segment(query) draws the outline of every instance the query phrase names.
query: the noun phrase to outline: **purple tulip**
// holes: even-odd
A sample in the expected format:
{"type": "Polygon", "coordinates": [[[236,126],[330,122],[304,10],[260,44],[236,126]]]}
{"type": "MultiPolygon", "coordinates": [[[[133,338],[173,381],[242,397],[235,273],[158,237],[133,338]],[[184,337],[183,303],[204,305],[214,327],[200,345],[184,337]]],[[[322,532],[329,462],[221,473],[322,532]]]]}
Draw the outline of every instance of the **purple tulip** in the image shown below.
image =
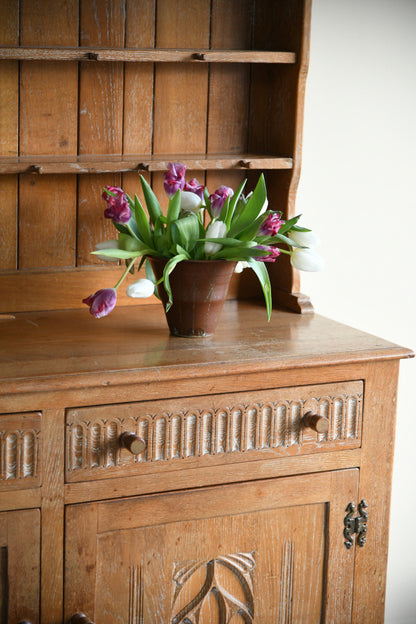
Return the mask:
{"type": "Polygon", "coordinates": [[[126,195],[122,189],[118,187],[106,186],[104,191],[102,197],[107,203],[107,207],[104,212],[104,216],[118,223],[127,223],[131,217],[131,212],[126,195]],[[112,194],[110,195],[105,191],[107,190],[112,194]]]}
{"type": "Polygon", "coordinates": [[[270,254],[268,255],[260,256],[253,259],[264,262],[275,262],[277,258],[280,254],[280,250],[276,247],[272,246],[257,245],[257,247],[255,248],[262,250],[270,252],[270,254]]]}
{"type": "Polygon", "coordinates": [[[109,288],[105,289],[102,289],[81,301],[90,307],[90,313],[96,318],[100,318],[108,315],[115,307],[117,300],[117,294],[115,288],[109,288]]]}
{"type": "Polygon", "coordinates": [[[224,204],[228,197],[232,197],[234,193],[233,190],[229,187],[222,185],[212,194],[211,194],[209,198],[211,203],[211,212],[213,217],[215,218],[219,217],[224,204]]]}
{"type": "Polygon", "coordinates": [[[261,226],[259,230],[259,234],[267,236],[275,236],[278,232],[281,227],[285,222],[280,219],[280,213],[270,213],[267,217],[261,226]]]}
{"type": "Polygon", "coordinates": [[[183,190],[195,193],[203,202],[204,196],[204,191],[205,187],[204,186],[199,184],[198,180],[194,177],[193,179],[186,183],[185,182],[184,188],[183,190]]]}
{"type": "Polygon", "coordinates": [[[185,178],[186,166],[181,163],[174,163],[168,162],[168,171],[164,175],[164,188],[167,195],[170,199],[175,195],[178,190],[183,190],[185,185],[185,178]]]}

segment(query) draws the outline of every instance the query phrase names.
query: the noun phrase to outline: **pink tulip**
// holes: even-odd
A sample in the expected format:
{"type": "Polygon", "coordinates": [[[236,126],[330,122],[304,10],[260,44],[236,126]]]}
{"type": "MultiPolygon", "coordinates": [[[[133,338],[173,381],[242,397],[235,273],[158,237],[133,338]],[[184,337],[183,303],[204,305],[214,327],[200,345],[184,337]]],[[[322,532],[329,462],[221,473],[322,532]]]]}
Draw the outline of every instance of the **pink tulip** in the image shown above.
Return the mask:
{"type": "Polygon", "coordinates": [[[195,193],[203,202],[204,196],[204,191],[205,187],[204,186],[199,184],[198,180],[194,177],[193,179],[186,183],[185,182],[184,189],[186,191],[192,192],[195,193]]]}
{"type": "Polygon", "coordinates": [[[118,223],[127,223],[131,217],[131,212],[126,195],[122,189],[118,187],[107,186],[104,188],[112,194],[110,195],[105,191],[103,192],[102,197],[107,203],[107,207],[104,212],[104,216],[118,223]]]}
{"type": "Polygon", "coordinates": [[[272,236],[276,235],[281,227],[285,222],[280,219],[280,213],[270,213],[267,217],[261,226],[259,230],[259,235],[272,236]]]}
{"type": "Polygon", "coordinates": [[[280,254],[280,250],[276,247],[272,246],[257,245],[257,249],[258,249],[270,252],[270,254],[268,255],[260,256],[255,258],[255,260],[266,262],[275,262],[275,261],[280,254]]]}
{"type": "Polygon", "coordinates": [[[232,197],[234,193],[233,190],[229,187],[222,185],[212,194],[211,194],[209,198],[211,203],[211,212],[213,217],[215,218],[219,217],[224,204],[228,197],[232,197]]]}
{"type": "Polygon", "coordinates": [[[108,315],[115,307],[117,300],[117,294],[115,288],[109,288],[105,289],[102,289],[81,301],[90,307],[90,313],[96,318],[100,318],[108,315]]]}
{"type": "Polygon", "coordinates": [[[167,195],[170,199],[175,195],[178,190],[183,190],[185,185],[185,178],[186,166],[181,163],[174,163],[168,162],[168,171],[164,175],[164,188],[167,195]]]}

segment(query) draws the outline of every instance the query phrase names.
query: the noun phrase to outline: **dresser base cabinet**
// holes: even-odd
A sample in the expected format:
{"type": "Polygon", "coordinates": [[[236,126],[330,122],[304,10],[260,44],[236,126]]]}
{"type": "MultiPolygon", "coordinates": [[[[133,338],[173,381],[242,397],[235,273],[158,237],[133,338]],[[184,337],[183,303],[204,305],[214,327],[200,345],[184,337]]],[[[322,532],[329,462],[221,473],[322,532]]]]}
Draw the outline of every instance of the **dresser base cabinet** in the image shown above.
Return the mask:
{"type": "Polygon", "coordinates": [[[269,324],[264,323],[263,310],[257,303],[227,302],[216,334],[209,339],[170,338],[160,305],[118,309],[100,323],[82,311],[20,313],[0,324],[1,336],[7,355],[0,360],[0,468],[0,613],[2,623],[61,624],[80,612],[96,624],[299,624],[381,624],[383,620],[397,385],[400,359],[412,356],[411,351],[323,318],[275,310],[269,324]]]}

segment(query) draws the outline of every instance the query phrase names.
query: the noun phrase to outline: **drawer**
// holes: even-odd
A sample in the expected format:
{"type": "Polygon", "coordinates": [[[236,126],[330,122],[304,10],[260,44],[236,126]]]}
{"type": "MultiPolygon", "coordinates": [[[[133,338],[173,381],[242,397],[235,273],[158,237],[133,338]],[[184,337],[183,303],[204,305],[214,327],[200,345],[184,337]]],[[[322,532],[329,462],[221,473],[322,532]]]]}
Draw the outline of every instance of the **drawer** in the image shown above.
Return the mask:
{"type": "Polygon", "coordinates": [[[37,412],[29,413],[0,414],[0,491],[38,487],[41,483],[41,413],[37,412]]]}
{"type": "Polygon", "coordinates": [[[361,441],[363,381],[352,381],[339,383],[165,400],[68,409],[66,415],[66,482],[73,482],[136,474],[147,474],[155,472],[256,460],[265,458],[322,452],[360,447],[361,441]],[[134,433],[138,438],[135,453],[124,448],[122,434],[134,433]],[[322,416],[315,431],[311,414],[322,416]]]}

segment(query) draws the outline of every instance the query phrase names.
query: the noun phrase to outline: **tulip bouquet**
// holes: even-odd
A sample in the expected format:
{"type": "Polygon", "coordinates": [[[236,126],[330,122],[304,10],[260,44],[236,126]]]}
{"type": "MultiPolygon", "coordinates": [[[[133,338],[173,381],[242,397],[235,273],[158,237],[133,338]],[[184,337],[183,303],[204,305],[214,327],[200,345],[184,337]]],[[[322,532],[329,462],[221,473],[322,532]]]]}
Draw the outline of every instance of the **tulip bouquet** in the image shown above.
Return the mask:
{"type": "Polygon", "coordinates": [[[100,290],[83,300],[90,308],[91,314],[98,318],[108,315],[116,305],[118,288],[129,272],[133,272],[135,262],[140,258],[140,266],[145,263],[146,278],[142,278],[128,286],[127,295],[134,297],[146,297],[154,294],[156,281],[147,258],[151,256],[168,259],[161,280],[168,296],[167,311],[172,304],[172,295],[169,278],[178,263],[189,260],[237,261],[236,272],[248,267],[254,270],[260,282],[265,299],[268,319],[271,313],[271,288],[266,263],[276,261],[280,254],[290,254],[292,266],[301,270],[315,271],[321,268],[322,260],[313,248],[320,242],[311,231],[298,225],[300,215],[283,222],[281,213],[269,210],[264,175],[261,175],[253,192],[244,196],[245,180],[235,192],[230,187],[221,186],[212,194],[194,178],[187,182],[185,178],[186,166],[180,163],[169,163],[164,178],[164,188],[169,200],[167,214],[163,214],[159,201],[147,181],[140,174],[140,180],[146,207],[146,211],[136,194],[133,200],[121,188],[107,186],[102,195],[107,205],[103,216],[112,220],[118,234],[117,240],[106,241],[97,245],[93,253],[106,260],[125,260],[126,268],[120,279],[114,287],[100,290]]]}

